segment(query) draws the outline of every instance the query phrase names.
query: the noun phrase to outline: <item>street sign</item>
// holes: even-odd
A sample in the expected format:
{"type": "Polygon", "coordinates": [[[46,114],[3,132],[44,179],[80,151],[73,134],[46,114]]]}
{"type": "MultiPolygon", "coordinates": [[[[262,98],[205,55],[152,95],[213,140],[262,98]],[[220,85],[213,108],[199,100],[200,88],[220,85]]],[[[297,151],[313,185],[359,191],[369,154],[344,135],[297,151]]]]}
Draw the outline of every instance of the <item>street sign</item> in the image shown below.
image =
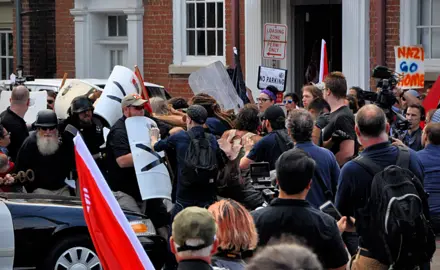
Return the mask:
{"type": "Polygon", "coordinates": [[[287,25],[281,24],[274,24],[266,23],[264,26],[264,37],[263,58],[268,59],[277,60],[281,60],[285,59],[286,52],[287,38],[287,25]]]}

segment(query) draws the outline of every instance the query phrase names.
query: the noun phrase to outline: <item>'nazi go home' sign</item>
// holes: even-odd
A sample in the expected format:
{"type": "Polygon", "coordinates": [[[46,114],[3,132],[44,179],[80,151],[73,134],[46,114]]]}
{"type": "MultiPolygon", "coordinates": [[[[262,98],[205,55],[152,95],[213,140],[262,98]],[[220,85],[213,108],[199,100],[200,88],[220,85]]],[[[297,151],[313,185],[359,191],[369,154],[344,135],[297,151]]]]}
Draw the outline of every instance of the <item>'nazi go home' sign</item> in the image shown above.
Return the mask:
{"type": "Polygon", "coordinates": [[[287,25],[281,24],[274,24],[266,23],[264,26],[264,39],[263,58],[277,60],[282,60],[285,58],[287,41],[287,25]]]}

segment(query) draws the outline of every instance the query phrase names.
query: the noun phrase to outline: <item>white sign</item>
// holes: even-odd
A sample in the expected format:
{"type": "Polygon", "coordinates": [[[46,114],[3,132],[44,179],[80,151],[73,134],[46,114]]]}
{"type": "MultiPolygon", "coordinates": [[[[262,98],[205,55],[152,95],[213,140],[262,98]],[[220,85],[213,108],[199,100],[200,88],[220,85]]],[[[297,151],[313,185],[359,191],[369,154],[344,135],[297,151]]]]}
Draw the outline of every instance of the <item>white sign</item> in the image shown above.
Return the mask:
{"type": "Polygon", "coordinates": [[[263,54],[263,58],[277,60],[281,60],[285,59],[286,54],[287,38],[287,25],[281,24],[272,24],[268,23],[264,25],[264,41],[263,54]]]}
{"type": "MultiPolygon", "coordinates": [[[[37,92],[30,92],[30,97],[29,95],[30,100],[28,109],[24,117],[25,123],[31,124],[35,122],[36,120],[37,113],[41,110],[47,109],[47,91],[39,91],[37,92]]],[[[5,111],[10,105],[10,99],[12,91],[2,91],[0,97],[0,112],[5,111]]]]}
{"type": "Polygon", "coordinates": [[[260,89],[264,89],[268,87],[267,86],[271,85],[276,87],[280,92],[284,92],[286,90],[287,76],[287,70],[283,69],[279,69],[267,67],[260,66],[259,68],[258,77],[257,87],[260,89]]]}

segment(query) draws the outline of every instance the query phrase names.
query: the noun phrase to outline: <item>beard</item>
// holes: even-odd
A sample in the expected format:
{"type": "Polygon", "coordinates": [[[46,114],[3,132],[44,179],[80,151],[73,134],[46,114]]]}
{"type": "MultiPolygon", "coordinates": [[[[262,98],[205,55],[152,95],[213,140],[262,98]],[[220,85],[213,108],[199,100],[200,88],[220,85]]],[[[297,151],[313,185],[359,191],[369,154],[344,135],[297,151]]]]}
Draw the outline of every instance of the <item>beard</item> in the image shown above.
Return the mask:
{"type": "Polygon", "coordinates": [[[41,136],[38,132],[37,135],[37,146],[40,153],[44,156],[52,155],[53,154],[57,151],[59,147],[59,143],[57,134],[56,134],[51,137],[47,137],[41,136]]]}

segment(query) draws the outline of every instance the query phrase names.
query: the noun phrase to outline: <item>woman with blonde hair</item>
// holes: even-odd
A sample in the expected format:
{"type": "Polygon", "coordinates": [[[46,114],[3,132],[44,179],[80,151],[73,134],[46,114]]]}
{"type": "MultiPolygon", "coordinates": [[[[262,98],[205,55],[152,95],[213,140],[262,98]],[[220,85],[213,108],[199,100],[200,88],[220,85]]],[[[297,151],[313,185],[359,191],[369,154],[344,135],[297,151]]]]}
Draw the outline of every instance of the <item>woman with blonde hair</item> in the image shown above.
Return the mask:
{"type": "Polygon", "coordinates": [[[219,243],[217,252],[212,259],[212,265],[232,270],[243,270],[246,266],[245,262],[241,259],[242,252],[254,250],[256,248],[258,241],[258,234],[252,217],[250,214],[242,205],[235,201],[230,199],[223,199],[210,206],[208,210],[213,215],[217,225],[217,230],[216,237],[219,243]]]}

